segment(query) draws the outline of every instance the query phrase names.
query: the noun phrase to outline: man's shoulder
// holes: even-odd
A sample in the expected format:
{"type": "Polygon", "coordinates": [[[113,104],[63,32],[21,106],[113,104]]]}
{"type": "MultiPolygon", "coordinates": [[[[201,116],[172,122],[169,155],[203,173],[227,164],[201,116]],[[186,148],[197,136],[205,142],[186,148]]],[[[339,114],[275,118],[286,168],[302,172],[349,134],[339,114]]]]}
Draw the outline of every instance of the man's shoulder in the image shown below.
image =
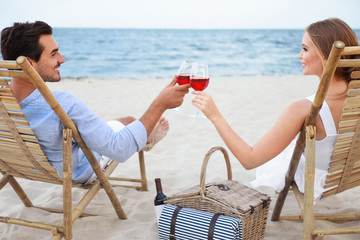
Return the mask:
{"type": "Polygon", "coordinates": [[[80,99],[72,93],[65,91],[55,91],[53,92],[52,92],[55,98],[59,101],[61,100],[62,101],[66,101],[70,100],[75,101],[73,100],[78,101],[80,101],[80,99]]]}
{"type": "Polygon", "coordinates": [[[63,96],[76,97],[74,94],[66,91],[52,91],[52,93],[54,96],[63,97],[63,96]]]}
{"type": "Polygon", "coordinates": [[[53,94],[56,99],[62,107],[66,108],[70,108],[74,106],[82,106],[86,104],[82,101],[82,100],[72,93],[65,91],[54,91],[53,94]]]}

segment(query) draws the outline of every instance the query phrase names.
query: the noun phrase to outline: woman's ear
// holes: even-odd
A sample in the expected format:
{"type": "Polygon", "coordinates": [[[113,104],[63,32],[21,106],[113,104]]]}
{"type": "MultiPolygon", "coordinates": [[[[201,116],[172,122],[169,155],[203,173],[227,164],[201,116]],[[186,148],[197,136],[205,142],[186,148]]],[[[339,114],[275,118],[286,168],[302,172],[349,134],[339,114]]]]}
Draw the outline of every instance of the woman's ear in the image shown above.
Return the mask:
{"type": "Polygon", "coordinates": [[[324,71],[327,61],[327,60],[325,57],[322,61],[323,71],[324,71]]]}

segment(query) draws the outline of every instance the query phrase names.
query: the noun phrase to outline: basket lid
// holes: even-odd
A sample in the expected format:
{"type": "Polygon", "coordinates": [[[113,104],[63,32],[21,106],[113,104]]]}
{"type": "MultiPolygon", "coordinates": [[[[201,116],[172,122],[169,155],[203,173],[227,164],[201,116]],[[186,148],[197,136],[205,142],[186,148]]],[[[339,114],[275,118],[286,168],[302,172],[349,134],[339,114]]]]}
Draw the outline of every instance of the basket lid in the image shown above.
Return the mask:
{"type": "MultiPolygon", "coordinates": [[[[235,209],[241,213],[246,215],[252,213],[254,210],[254,208],[260,205],[266,207],[270,200],[270,196],[269,196],[254,189],[246,186],[238,182],[230,180],[226,180],[221,182],[216,182],[210,183],[205,185],[205,197],[212,199],[219,203],[235,209]]],[[[184,191],[171,196],[167,200],[173,199],[184,198],[194,196],[198,196],[200,193],[200,185],[191,188],[184,191]]]]}
{"type": "Polygon", "coordinates": [[[225,204],[233,207],[243,213],[252,212],[254,211],[254,208],[260,205],[265,207],[270,200],[270,196],[269,196],[254,189],[239,183],[239,182],[228,180],[216,183],[210,183],[205,186],[206,189],[205,194],[208,197],[216,200],[225,204]]]}

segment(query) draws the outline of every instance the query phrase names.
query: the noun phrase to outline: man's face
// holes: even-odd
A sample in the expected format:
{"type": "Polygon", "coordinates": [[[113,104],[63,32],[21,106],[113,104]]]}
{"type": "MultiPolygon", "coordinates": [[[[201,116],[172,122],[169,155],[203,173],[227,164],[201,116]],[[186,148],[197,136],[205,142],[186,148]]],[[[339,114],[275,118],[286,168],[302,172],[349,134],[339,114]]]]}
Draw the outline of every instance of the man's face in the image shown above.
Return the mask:
{"type": "Polygon", "coordinates": [[[66,61],[62,56],[59,51],[59,47],[52,35],[46,34],[39,37],[39,43],[44,47],[43,51],[38,62],[30,61],[35,69],[43,79],[44,81],[51,82],[58,82],[61,78],[59,70],[60,65],[66,61]]]}

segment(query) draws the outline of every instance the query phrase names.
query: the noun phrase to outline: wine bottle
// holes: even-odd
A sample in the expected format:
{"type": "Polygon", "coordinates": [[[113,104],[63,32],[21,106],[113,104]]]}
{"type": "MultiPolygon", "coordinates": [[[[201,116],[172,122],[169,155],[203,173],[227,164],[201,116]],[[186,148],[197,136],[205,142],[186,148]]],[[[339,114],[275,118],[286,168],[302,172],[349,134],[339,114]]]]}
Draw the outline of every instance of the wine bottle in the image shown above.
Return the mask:
{"type": "Polygon", "coordinates": [[[156,178],[155,181],[156,189],[157,193],[154,200],[155,210],[156,214],[157,222],[159,222],[159,217],[160,219],[161,212],[164,206],[164,201],[166,197],[166,196],[163,192],[161,183],[161,179],[160,178],[156,178]]]}

